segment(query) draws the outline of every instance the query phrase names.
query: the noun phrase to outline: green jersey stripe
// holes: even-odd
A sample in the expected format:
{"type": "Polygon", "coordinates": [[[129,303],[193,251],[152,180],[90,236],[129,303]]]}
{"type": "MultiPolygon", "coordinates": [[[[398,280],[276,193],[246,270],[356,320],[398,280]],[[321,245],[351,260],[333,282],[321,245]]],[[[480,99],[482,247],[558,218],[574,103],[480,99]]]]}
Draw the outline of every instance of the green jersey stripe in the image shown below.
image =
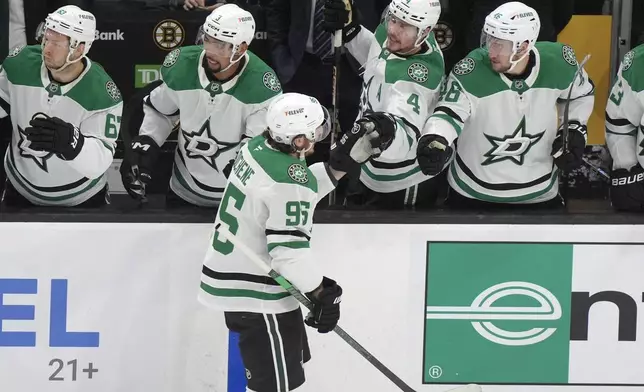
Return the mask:
{"type": "Polygon", "coordinates": [[[202,282],[200,286],[202,290],[211,295],[221,297],[233,297],[252,298],[256,299],[273,301],[282,299],[290,296],[291,295],[287,292],[270,294],[272,293],[265,293],[253,290],[241,289],[230,289],[216,288],[202,282]]]}

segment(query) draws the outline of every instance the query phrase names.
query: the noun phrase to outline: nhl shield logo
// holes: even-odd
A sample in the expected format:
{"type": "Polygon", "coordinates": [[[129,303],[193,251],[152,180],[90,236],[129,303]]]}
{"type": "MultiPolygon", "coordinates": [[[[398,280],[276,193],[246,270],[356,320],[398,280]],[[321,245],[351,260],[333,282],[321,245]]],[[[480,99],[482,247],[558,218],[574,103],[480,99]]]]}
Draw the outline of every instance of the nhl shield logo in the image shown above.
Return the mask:
{"type": "Polygon", "coordinates": [[[305,167],[299,164],[291,164],[288,169],[288,174],[291,179],[297,183],[304,184],[308,182],[308,177],[307,172],[305,167]]]}
{"type": "Polygon", "coordinates": [[[423,83],[427,81],[429,72],[428,68],[424,64],[418,63],[412,63],[408,69],[408,76],[413,80],[419,83],[423,83]]]}

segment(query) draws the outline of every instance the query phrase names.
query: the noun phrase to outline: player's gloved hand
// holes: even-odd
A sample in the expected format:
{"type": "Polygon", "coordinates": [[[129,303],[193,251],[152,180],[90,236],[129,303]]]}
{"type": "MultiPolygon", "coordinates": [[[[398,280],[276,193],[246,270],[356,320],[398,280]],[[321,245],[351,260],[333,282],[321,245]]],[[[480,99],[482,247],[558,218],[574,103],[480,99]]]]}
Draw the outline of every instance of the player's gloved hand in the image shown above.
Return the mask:
{"type": "Polygon", "coordinates": [[[611,177],[610,198],[612,206],[619,211],[640,211],[644,210],[644,169],[637,164],[628,170],[626,169],[616,169],[611,172],[611,177]]]}
{"type": "Polygon", "coordinates": [[[359,16],[357,10],[353,5],[353,0],[326,0],[324,7],[323,22],[323,27],[325,31],[333,33],[338,30],[342,30],[343,34],[343,42],[346,43],[352,40],[357,35],[361,28],[359,21],[359,16]]]}
{"type": "Polygon", "coordinates": [[[30,122],[30,126],[25,129],[26,138],[31,142],[28,148],[38,151],[46,151],[56,153],[62,160],[72,160],[76,158],[81,151],[84,144],[84,136],[77,127],[57,117],[50,117],[43,113],[36,113],[30,122]]]}
{"type": "Polygon", "coordinates": [[[340,305],[342,292],[342,288],[333,280],[323,276],[321,287],[312,292],[306,294],[313,304],[315,309],[306,316],[305,323],[309,326],[317,329],[319,333],[327,333],[333,330],[337,324],[340,317],[340,305]]]}
{"type": "Polygon", "coordinates": [[[453,154],[453,149],[444,137],[434,134],[428,134],[421,137],[418,142],[417,153],[417,160],[420,168],[423,174],[434,176],[440,173],[453,154]]]}
{"type": "Polygon", "coordinates": [[[367,114],[356,122],[351,130],[347,132],[341,137],[339,141],[333,144],[330,149],[330,153],[329,166],[335,170],[345,172],[350,176],[355,178],[359,176],[360,170],[360,165],[373,157],[377,157],[387,148],[391,145],[395,135],[396,126],[395,119],[387,113],[378,112],[367,114]]]}
{"type": "Polygon", "coordinates": [[[146,135],[139,135],[133,139],[131,147],[132,155],[131,170],[122,176],[123,184],[126,190],[131,197],[142,202],[146,200],[146,187],[152,182],[152,174],[153,168],[157,160],[160,148],[152,138],[146,135]]]}
{"type": "Polygon", "coordinates": [[[551,155],[553,156],[556,165],[565,172],[569,172],[581,166],[583,162],[582,159],[586,143],[587,127],[576,121],[570,121],[568,127],[568,152],[564,152],[563,130],[560,128],[554,141],[553,142],[551,155]]]}

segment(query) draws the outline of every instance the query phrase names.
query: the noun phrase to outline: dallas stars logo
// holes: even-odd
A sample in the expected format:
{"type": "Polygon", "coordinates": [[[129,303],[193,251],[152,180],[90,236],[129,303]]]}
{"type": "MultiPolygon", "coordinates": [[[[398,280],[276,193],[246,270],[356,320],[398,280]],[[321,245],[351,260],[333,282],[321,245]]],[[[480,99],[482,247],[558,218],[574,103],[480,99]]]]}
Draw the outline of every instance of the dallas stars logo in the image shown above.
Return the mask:
{"type": "Polygon", "coordinates": [[[525,157],[533,145],[539,142],[544,135],[545,131],[535,135],[531,135],[526,132],[525,115],[512,135],[506,136],[501,138],[485,134],[484,135],[493,146],[488,152],[483,155],[487,158],[482,163],[482,165],[488,165],[506,160],[509,160],[518,165],[523,165],[525,157]]]}
{"type": "Polygon", "coordinates": [[[39,168],[45,172],[48,172],[48,168],[47,161],[54,155],[53,152],[39,151],[33,150],[29,148],[30,142],[27,138],[24,130],[18,125],[18,133],[20,140],[18,144],[19,152],[21,157],[28,158],[32,159],[39,168]]]}
{"type": "Polygon", "coordinates": [[[216,171],[220,172],[216,164],[216,158],[222,153],[230,150],[236,147],[240,142],[230,143],[218,141],[212,134],[210,124],[210,119],[208,119],[196,133],[189,133],[184,130],[181,131],[185,141],[184,146],[188,158],[193,159],[201,159],[216,171]]]}

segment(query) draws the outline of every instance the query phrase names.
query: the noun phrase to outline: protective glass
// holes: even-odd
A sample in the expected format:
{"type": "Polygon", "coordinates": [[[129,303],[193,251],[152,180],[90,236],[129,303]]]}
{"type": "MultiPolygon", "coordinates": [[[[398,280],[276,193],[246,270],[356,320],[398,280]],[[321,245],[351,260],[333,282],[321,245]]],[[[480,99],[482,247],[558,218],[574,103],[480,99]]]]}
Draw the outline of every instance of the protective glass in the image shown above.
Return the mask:
{"type": "Polygon", "coordinates": [[[321,106],[324,112],[324,120],[322,124],[315,130],[315,142],[320,142],[324,140],[330,133],[332,126],[332,120],[328,111],[325,107],[321,106]]]}
{"type": "Polygon", "coordinates": [[[512,56],[513,52],[513,42],[504,39],[500,39],[488,34],[484,30],[481,35],[481,47],[485,50],[492,56],[499,56],[508,57],[512,56]]]}
{"type": "Polygon", "coordinates": [[[205,51],[209,54],[220,57],[230,57],[232,54],[233,44],[219,40],[204,34],[203,43],[203,47],[205,51]]]}
{"type": "Polygon", "coordinates": [[[70,48],[70,41],[68,37],[54,31],[50,29],[46,29],[43,35],[42,40],[42,46],[44,47],[48,44],[54,47],[61,48],[70,48]]]}
{"type": "Polygon", "coordinates": [[[388,12],[385,18],[387,29],[387,33],[396,37],[400,41],[406,40],[410,40],[415,41],[418,35],[418,28],[403,21],[395,16],[390,12],[388,12]]]}

